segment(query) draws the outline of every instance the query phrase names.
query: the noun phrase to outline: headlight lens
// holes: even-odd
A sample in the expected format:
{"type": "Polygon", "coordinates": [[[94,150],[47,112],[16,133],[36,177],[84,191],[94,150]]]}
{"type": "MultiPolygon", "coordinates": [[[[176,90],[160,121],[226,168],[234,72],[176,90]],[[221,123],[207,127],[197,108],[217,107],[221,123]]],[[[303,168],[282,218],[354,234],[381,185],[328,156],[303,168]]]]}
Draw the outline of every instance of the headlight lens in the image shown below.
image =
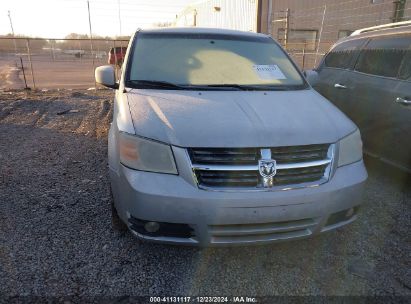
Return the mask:
{"type": "Polygon", "coordinates": [[[339,142],[339,153],[338,166],[342,166],[356,162],[362,159],[362,142],[360,133],[358,129],[357,130],[344,138],[339,142]]]}
{"type": "Polygon", "coordinates": [[[120,160],[123,165],[138,170],[162,173],[174,174],[178,173],[170,146],[165,144],[131,135],[120,131],[119,139],[120,151],[120,160]]]}

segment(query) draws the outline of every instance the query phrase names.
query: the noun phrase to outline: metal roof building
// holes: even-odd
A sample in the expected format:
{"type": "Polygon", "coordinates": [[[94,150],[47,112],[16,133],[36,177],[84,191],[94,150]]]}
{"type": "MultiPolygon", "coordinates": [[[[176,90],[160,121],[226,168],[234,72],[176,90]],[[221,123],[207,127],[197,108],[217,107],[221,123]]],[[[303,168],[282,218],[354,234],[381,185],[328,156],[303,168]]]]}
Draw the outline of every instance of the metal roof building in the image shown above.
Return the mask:
{"type": "Polygon", "coordinates": [[[249,31],[257,32],[257,0],[208,0],[206,1],[201,1],[193,5],[186,8],[182,13],[178,15],[175,24],[177,26],[185,26],[208,27],[249,31]]]}

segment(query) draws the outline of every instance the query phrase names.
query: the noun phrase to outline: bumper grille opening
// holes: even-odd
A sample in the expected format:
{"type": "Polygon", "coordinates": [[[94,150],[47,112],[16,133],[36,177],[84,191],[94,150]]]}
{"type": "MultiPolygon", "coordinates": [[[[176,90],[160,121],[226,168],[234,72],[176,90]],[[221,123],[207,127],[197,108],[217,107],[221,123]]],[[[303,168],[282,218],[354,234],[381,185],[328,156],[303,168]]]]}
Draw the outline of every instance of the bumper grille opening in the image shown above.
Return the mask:
{"type": "Polygon", "coordinates": [[[185,238],[189,238],[194,236],[194,231],[189,225],[185,224],[168,223],[164,222],[158,222],[160,228],[155,232],[149,232],[144,228],[145,224],[152,221],[142,220],[138,219],[131,216],[128,220],[130,225],[130,229],[131,229],[140,234],[151,237],[168,237],[185,238]]]}
{"type": "Polygon", "coordinates": [[[268,234],[250,235],[244,235],[222,236],[213,236],[210,241],[215,244],[234,243],[240,243],[253,242],[251,243],[260,242],[264,242],[284,240],[298,238],[303,237],[307,237],[313,233],[308,229],[299,229],[299,230],[280,232],[276,232],[268,234]]]}
{"type": "Polygon", "coordinates": [[[197,179],[200,184],[212,187],[252,187],[256,186],[259,182],[259,177],[258,172],[254,171],[207,171],[199,170],[195,173],[197,174],[197,179]]]}
{"type": "Polygon", "coordinates": [[[260,242],[279,240],[308,236],[312,234],[312,230],[318,223],[318,219],[314,218],[307,218],[305,219],[266,223],[240,224],[214,225],[210,225],[209,228],[212,243],[228,243],[251,242],[260,242]]]}
{"type": "Polygon", "coordinates": [[[318,222],[313,219],[310,218],[306,219],[267,223],[243,224],[212,225],[208,226],[212,235],[225,235],[248,234],[263,234],[282,231],[286,231],[302,229],[316,225],[318,222]]]}

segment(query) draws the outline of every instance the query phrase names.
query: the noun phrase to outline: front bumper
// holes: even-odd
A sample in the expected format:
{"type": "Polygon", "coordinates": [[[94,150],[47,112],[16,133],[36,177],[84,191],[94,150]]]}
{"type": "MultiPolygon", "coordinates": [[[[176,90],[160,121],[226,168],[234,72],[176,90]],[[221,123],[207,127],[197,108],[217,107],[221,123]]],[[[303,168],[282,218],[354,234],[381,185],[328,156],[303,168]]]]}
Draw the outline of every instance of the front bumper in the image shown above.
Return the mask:
{"type": "Polygon", "coordinates": [[[123,221],[131,227],[129,219],[136,218],[141,220],[170,223],[187,224],[193,229],[193,236],[187,238],[144,235],[130,229],[137,237],[156,242],[205,246],[224,245],[238,245],[264,243],[283,240],[304,238],[345,225],[355,220],[356,214],[328,225],[327,220],[335,213],[354,208],[361,204],[363,188],[367,175],[363,162],[356,163],[338,168],[329,182],[316,187],[276,191],[248,192],[224,192],[200,190],[183,171],[179,176],[138,171],[121,166],[118,172],[110,170],[111,179],[116,208],[123,221]]]}

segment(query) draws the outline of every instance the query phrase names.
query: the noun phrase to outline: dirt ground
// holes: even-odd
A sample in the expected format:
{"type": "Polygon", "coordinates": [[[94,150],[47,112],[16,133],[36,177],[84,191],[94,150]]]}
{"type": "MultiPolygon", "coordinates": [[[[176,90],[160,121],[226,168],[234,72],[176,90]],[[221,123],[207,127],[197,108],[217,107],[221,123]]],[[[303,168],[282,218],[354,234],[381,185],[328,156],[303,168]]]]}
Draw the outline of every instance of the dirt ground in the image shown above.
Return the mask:
{"type": "Polygon", "coordinates": [[[411,297],[411,185],[407,176],[372,159],[365,159],[369,173],[363,207],[358,220],[345,228],[307,240],[281,243],[266,246],[212,249],[203,249],[140,243],[129,233],[119,233],[111,230],[109,185],[107,163],[107,133],[112,114],[112,91],[75,91],[66,90],[44,92],[0,91],[0,302],[6,303],[15,297],[72,297],[83,298],[99,296],[174,295],[356,295],[379,296],[383,295],[411,297]]]}

